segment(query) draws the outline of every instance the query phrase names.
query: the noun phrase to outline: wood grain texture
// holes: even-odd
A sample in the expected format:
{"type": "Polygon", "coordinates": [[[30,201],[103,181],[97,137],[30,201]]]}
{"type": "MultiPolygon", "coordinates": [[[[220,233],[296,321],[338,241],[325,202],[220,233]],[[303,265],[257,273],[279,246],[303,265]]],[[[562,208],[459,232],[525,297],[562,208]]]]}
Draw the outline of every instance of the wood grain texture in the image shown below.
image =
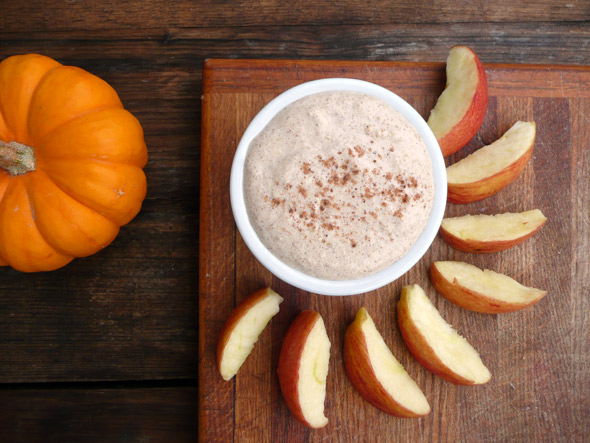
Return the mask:
{"type": "MultiPolygon", "coordinates": [[[[416,24],[407,22],[375,25],[368,23],[353,25],[334,23],[322,25],[288,26],[231,26],[230,22],[212,27],[141,26],[136,29],[128,26],[115,30],[86,28],[83,32],[53,28],[42,30],[22,27],[12,32],[0,27],[0,40],[4,55],[39,51],[62,61],[131,77],[140,73],[142,82],[155,85],[173,97],[192,90],[177,89],[178,83],[189,73],[193,82],[200,80],[200,68],[203,58],[314,59],[434,61],[445,62],[450,46],[464,44],[473,48],[483,62],[510,63],[588,64],[587,49],[590,29],[586,22],[547,22],[509,22],[456,23],[451,26],[447,23],[431,23],[416,24]],[[175,80],[168,84],[165,80],[175,80]]],[[[141,84],[132,89],[135,97],[142,91],[141,84]]]]}
{"type": "Polygon", "coordinates": [[[547,21],[582,21],[590,19],[590,10],[585,0],[522,0],[515,9],[511,0],[491,0],[484,2],[456,2],[452,0],[419,0],[409,3],[394,2],[387,0],[360,2],[353,0],[296,0],[287,2],[272,0],[257,1],[239,0],[230,2],[217,0],[204,0],[196,2],[188,0],[153,0],[148,2],[107,0],[99,2],[54,2],[52,10],[46,9],[47,3],[42,0],[23,2],[16,0],[4,0],[2,28],[10,32],[24,27],[31,30],[44,29],[111,30],[128,29],[130,19],[144,27],[218,27],[234,21],[238,26],[267,25],[280,26],[323,25],[337,23],[341,25],[348,25],[369,23],[375,25],[398,23],[422,23],[501,22],[526,21],[530,22],[547,21]]]}
{"type": "MultiPolygon", "coordinates": [[[[200,91],[181,85],[172,68],[165,74],[168,89],[161,92],[147,87],[142,72],[105,50],[102,61],[87,54],[100,54],[101,43],[83,45],[87,52],[78,60],[61,61],[81,66],[105,79],[116,89],[125,105],[143,124],[150,157],[145,169],[148,180],[148,193],[140,213],[129,225],[125,226],[113,244],[96,255],[75,261],[59,271],[26,275],[5,267],[0,268],[0,367],[0,383],[68,381],[195,379],[197,370],[198,250],[198,198],[199,151],[196,147],[200,133],[199,125],[200,91]],[[181,91],[171,95],[172,89],[181,91]]],[[[1,58],[10,55],[15,48],[3,46],[1,58]]],[[[34,50],[36,44],[28,40],[28,52],[34,50]]],[[[119,50],[129,52],[129,46],[119,50]]]]}
{"type": "Polygon", "coordinates": [[[63,386],[62,388],[50,389],[39,387],[27,390],[0,390],[0,439],[5,442],[24,442],[41,441],[49,443],[90,441],[115,442],[162,441],[171,442],[193,442],[196,431],[196,388],[164,387],[149,388],[145,387],[131,389],[117,388],[83,388],[73,389],[63,386]]]}
{"type": "MultiPolygon", "coordinates": [[[[361,304],[375,296],[354,296],[344,310],[340,302],[302,294],[271,276],[251,256],[240,237],[212,226],[202,254],[208,254],[212,246],[229,255],[224,262],[198,266],[202,62],[208,58],[287,59],[444,62],[452,44],[471,45],[485,63],[590,64],[590,7],[586,0],[544,0],[467,2],[419,0],[412,2],[381,0],[370,2],[354,0],[231,2],[220,0],[31,1],[3,0],[0,21],[0,59],[19,53],[41,53],[83,68],[107,80],[144,127],[150,158],[147,168],[148,194],[141,213],[105,251],[75,262],[60,271],[28,276],[0,267],[0,390],[0,409],[19,411],[0,423],[0,441],[54,441],[105,441],[138,441],[183,441],[188,434],[195,440],[195,391],[174,390],[165,395],[170,418],[158,404],[164,401],[158,390],[146,387],[140,396],[132,396],[129,380],[157,380],[176,379],[196,384],[199,351],[209,344],[198,336],[214,335],[222,323],[217,320],[198,328],[198,279],[210,270],[220,305],[208,306],[222,317],[248,292],[268,283],[291,300],[289,310],[267,328],[248,361],[251,376],[235,380],[235,391],[252,393],[235,397],[233,387],[215,394],[233,408],[208,411],[216,417],[205,436],[224,441],[279,441],[288,437],[319,438],[301,427],[285,412],[274,372],[283,335],[301,306],[315,305],[322,314],[333,312],[334,326],[347,324],[361,304]],[[104,380],[104,386],[113,388],[105,402],[93,401],[77,381],[104,380]],[[60,421],[52,414],[64,393],[38,387],[61,380],[69,402],[60,421]],[[228,269],[244,269],[233,281],[224,281],[228,269]],[[272,415],[271,425],[258,418],[272,415]],[[236,296],[226,299],[229,286],[236,296]],[[101,430],[93,436],[86,429],[101,430]],[[269,401],[256,400],[258,393],[269,401]],[[141,420],[132,411],[142,411],[141,420]]],[[[564,222],[554,222],[562,239],[546,253],[558,257],[559,267],[569,262],[570,278],[564,282],[563,272],[543,277],[557,285],[565,282],[567,310],[558,308],[548,319],[561,315],[580,328],[560,327],[570,356],[555,362],[570,373],[582,373],[588,369],[588,341],[574,340],[576,332],[590,330],[589,310],[590,270],[587,251],[578,246],[590,244],[588,211],[590,150],[576,148],[567,159],[575,166],[564,171],[550,165],[537,182],[532,167],[524,171],[526,183],[535,182],[540,193],[548,177],[558,173],[561,186],[569,177],[571,189],[559,197],[553,214],[571,210],[564,222]]],[[[504,406],[515,418],[527,411],[529,424],[539,421],[540,407],[557,396],[539,400],[539,391],[525,396],[523,390],[536,389],[532,382],[518,384],[515,391],[506,376],[499,388],[499,406],[484,414],[470,391],[432,391],[438,385],[402,352],[400,358],[414,378],[420,375],[438,406],[460,415],[463,427],[473,409],[479,414],[471,421],[494,420],[504,406]]],[[[360,430],[374,411],[351,388],[330,397],[328,407],[340,406],[343,417],[331,417],[334,427],[327,439],[337,440],[341,433],[362,442],[364,435],[347,431],[356,425],[360,430]]],[[[588,384],[584,378],[566,378],[562,409],[577,430],[588,419],[588,384]]],[[[588,100],[567,99],[572,113],[570,142],[564,149],[589,145],[588,100]]],[[[422,428],[423,441],[456,437],[455,420],[440,414],[422,428]]],[[[487,436],[465,434],[462,440],[525,439],[540,432],[510,427],[506,432],[488,426],[487,436]]],[[[514,348],[512,357],[521,358],[535,339],[533,331],[514,341],[514,328],[493,342],[514,348]]],[[[448,309],[453,321],[484,330],[492,337],[514,320],[491,325],[448,309]]],[[[277,93],[273,91],[240,95],[240,112],[253,113],[277,93]]],[[[503,120],[490,113],[474,144],[493,141],[503,120]]],[[[428,96],[414,95],[415,104],[427,113],[442,87],[435,79],[428,96]]],[[[332,356],[331,384],[347,386],[339,353],[332,356]]],[[[537,247],[527,242],[519,254],[498,261],[512,270],[537,247]]],[[[236,141],[250,117],[236,113],[235,121],[223,123],[236,141]]],[[[416,433],[414,421],[396,424],[399,440],[409,440],[416,433]]],[[[524,199],[494,200],[495,207],[534,204],[536,193],[524,199]]],[[[537,92],[538,97],[574,83],[557,78],[537,92]]],[[[452,252],[440,241],[431,248],[428,261],[452,252]]],[[[523,102],[499,103],[500,96],[489,107],[506,113],[523,102]]],[[[406,283],[426,277],[425,270],[413,269],[402,281],[406,283]]],[[[342,347],[341,331],[328,329],[335,349],[342,347]]],[[[402,344],[394,330],[388,330],[387,342],[398,347],[402,344]]],[[[387,432],[392,426],[383,418],[375,423],[376,430],[387,432]]],[[[554,238],[541,232],[538,244],[551,245],[554,238]]],[[[400,286],[395,286],[379,297],[394,299],[400,286]]],[[[544,424],[553,426],[556,406],[552,407],[544,424]]],[[[383,319],[395,313],[391,305],[383,305],[383,319]]],[[[210,98],[213,105],[225,104],[230,97],[210,98]]],[[[215,371],[205,372],[206,380],[215,380],[215,371]]],[[[219,217],[227,217],[227,206],[219,217]]]]}
{"type": "MultiPolygon", "coordinates": [[[[215,325],[200,334],[200,428],[203,439],[230,438],[242,441],[287,441],[335,439],[342,441],[365,441],[372,436],[390,435],[402,441],[582,441],[590,411],[587,358],[590,335],[584,312],[588,307],[589,222],[587,210],[590,200],[585,169],[589,167],[587,123],[590,101],[586,88],[590,79],[590,69],[542,66],[485,65],[490,87],[490,101],[484,124],[470,145],[447,159],[450,164],[499,137],[518,119],[537,121],[537,143],[530,164],[513,184],[486,200],[465,205],[447,205],[446,216],[541,209],[549,221],[536,236],[510,250],[484,256],[453,250],[438,237],[422,260],[399,280],[377,291],[353,297],[325,297],[301,291],[283,283],[261,267],[237,234],[234,248],[221,254],[202,245],[200,262],[213,269],[220,267],[226,272],[219,279],[201,278],[200,324],[215,325]],[[354,391],[343,370],[342,349],[344,331],[360,307],[365,305],[396,356],[425,393],[434,411],[428,417],[412,420],[395,419],[373,408],[354,391]],[[493,377],[490,383],[476,387],[457,387],[433,376],[416,363],[405,347],[395,323],[395,307],[402,285],[416,283],[422,286],[443,316],[479,350],[493,377]],[[291,417],[280,394],[275,374],[281,341],[291,321],[304,309],[316,310],[324,317],[332,345],[326,412],[330,422],[326,428],[310,431],[291,417]],[[435,293],[428,279],[428,267],[433,260],[461,260],[506,274],[526,285],[550,291],[539,304],[519,312],[491,316],[462,310],[435,293]],[[215,370],[215,345],[225,314],[244,296],[262,285],[269,285],[286,299],[234,381],[226,384],[215,370]],[[225,292],[209,297],[208,292],[221,287],[225,292]],[[219,424],[223,416],[227,426],[221,429],[208,423],[219,424]],[[235,288],[227,283],[235,278],[235,288]]],[[[209,60],[204,67],[203,154],[201,231],[235,229],[229,208],[228,174],[232,155],[243,130],[262,105],[290,86],[315,78],[345,76],[371,80],[398,93],[426,117],[444,86],[444,65],[435,63],[209,60]],[[217,173],[211,174],[211,148],[217,173]],[[213,143],[206,134],[219,134],[213,143]]]]}
{"type": "MultiPolygon", "coordinates": [[[[581,48],[590,35],[587,25],[575,22],[569,24],[544,22],[536,24],[510,23],[457,24],[451,32],[446,24],[354,25],[196,28],[126,28],[113,32],[108,30],[62,31],[51,30],[0,32],[0,58],[17,53],[42,52],[64,63],[77,65],[101,77],[114,86],[128,109],[136,115],[144,127],[150,156],[146,171],[148,178],[148,194],[140,215],[126,228],[111,246],[93,257],[76,261],[59,272],[26,276],[3,267],[0,271],[0,309],[8,314],[0,317],[0,330],[4,333],[0,351],[6,364],[0,375],[1,382],[12,382],[194,378],[197,371],[197,282],[199,159],[201,72],[203,60],[207,56],[284,58],[288,56],[334,59],[338,58],[424,60],[443,62],[453,42],[471,43],[485,61],[590,63],[590,59],[581,48]],[[96,364],[108,360],[108,365],[96,364]]],[[[538,94],[571,86],[555,77],[538,90],[538,94]]],[[[428,80],[433,95],[440,93],[440,72],[428,80]]]]}

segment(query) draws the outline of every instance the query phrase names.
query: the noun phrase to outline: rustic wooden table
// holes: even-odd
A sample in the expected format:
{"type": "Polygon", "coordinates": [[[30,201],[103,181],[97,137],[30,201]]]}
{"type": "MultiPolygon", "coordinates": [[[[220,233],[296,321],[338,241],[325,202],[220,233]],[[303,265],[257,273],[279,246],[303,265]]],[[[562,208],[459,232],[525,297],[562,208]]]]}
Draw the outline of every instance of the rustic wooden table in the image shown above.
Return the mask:
{"type": "MultiPolygon", "coordinates": [[[[198,403],[197,372],[211,362],[198,360],[200,128],[203,60],[209,58],[290,59],[443,62],[452,44],[469,44],[485,63],[522,63],[590,65],[590,4],[585,0],[544,0],[471,2],[417,0],[413,2],[352,0],[235,2],[172,0],[77,2],[4,0],[0,22],[0,58],[31,52],[46,54],[65,64],[77,65],[105,79],[117,90],[125,106],[136,115],[144,127],[150,158],[147,166],[148,192],[142,211],[106,250],[51,273],[23,274],[5,267],[0,269],[0,441],[194,441],[200,436],[211,441],[243,441],[244,429],[235,426],[235,404],[226,405],[223,413],[202,423],[209,428],[197,430],[198,403]]],[[[534,324],[535,329],[547,328],[569,347],[563,361],[543,360],[542,376],[558,378],[567,395],[545,397],[543,392],[515,392],[510,414],[499,416],[481,411],[481,418],[502,427],[517,419],[522,431],[472,436],[466,419],[447,424],[436,420],[421,425],[422,439],[581,441],[590,427],[588,319],[582,314],[562,309],[558,313],[569,318],[562,323],[534,324]],[[557,397],[563,404],[542,408],[557,397]]],[[[588,113],[578,112],[584,148],[555,157],[556,164],[541,165],[560,174],[563,193],[553,192],[553,197],[566,196],[565,254],[539,273],[551,274],[552,303],[588,311],[590,230],[588,177],[577,168],[589,165],[588,113]]],[[[334,429],[318,434],[302,431],[296,423],[286,422],[282,426],[303,440],[344,438],[334,429]]],[[[436,408],[457,408],[472,401],[463,397],[443,396],[436,408]]],[[[201,325],[201,334],[218,334],[220,325],[201,325]]],[[[392,440],[418,434],[381,435],[381,440],[392,440]]],[[[201,396],[201,413],[209,406],[207,397],[201,396]]],[[[546,318],[555,319],[550,307],[545,307],[546,318]]],[[[347,434],[350,439],[365,440],[362,435],[347,434]]],[[[272,406],[285,407],[274,396],[272,406]]],[[[540,254],[561,254],[559,248],[540,254]]],[[[264,433],[257,438],[267,440],[272,437],[264,433]]],[[[531,382],[533,389],[545,386],[531,382]]]]}

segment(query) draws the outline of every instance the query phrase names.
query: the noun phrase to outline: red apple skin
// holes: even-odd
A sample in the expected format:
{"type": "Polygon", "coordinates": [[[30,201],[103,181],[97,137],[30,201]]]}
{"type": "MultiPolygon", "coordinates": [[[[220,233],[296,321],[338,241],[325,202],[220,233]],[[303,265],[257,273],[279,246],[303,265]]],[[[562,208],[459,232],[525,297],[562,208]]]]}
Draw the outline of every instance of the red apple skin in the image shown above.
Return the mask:
{"type": "Polygon", "coordinates": [[[491,176],[475,182],[458,184],[448,183],[447,201],[453,203],[468,203],[478,201],[486,198],[498,192],[507,186],[517,178],[526,166],[532,154],[534,146],[534,141],[528,150],[522,156],[502,170],[491,176]]]}
{"type": "Polygon", "coordinates": [[[453,303],[465,309],[476,312],[488,314],[492,314],[512,312],[528,307],[540,301],[543,297],[531,301],[527,303],[512,303],[491,298],[471,290],[459,284],[456,280],[452,282],[446,279],[439,271],[434,261],[430,267],[430,273],[431,281],[436,291],[453,303]]]}
{"type": "Polygon", "coordinates": [[[437,140],[441,149],[443,156],[446,157],[456,152],[468,144],[471,139],[475,136],[482,124],[486,113],[488,102],[488,88],[487,79],[484,68],[479,58],[471,48],[465,47],[474,54],[474,59],[476,63],[479,79],[475,94],[473,98],[470,106],[460,121],[444,136],[437,140]]]}
{"type": "Polygon", "coordinates": [[[416,360],[426,369],[436,375],[452,383],[460,385],[474,385],[475,383],[449,370],[442,362],[428,343],[420,331],[414,324],[410,316],[407,301],[403,296],[398,303],[397,308],[397,314],[398,322],[402,336],[408,348],[416,360]]]}
{"type": "Polygon", "coordinates": [[[223,327],[218,341],[217,352],[217,364],[218,370],[220,370],[223,353],[227,343],[228,342],[235,324],[237,324],[242,317],[257,303],[264,298],[268,296],[269,287],[265,287],[254,292],[239,303],[230,314],[223,327]]]}
{"type": "Polygon", "coordinates": [[[455,249],[467,252],[478,253],[492,253],[508,249],[517,245],[523,242],[534,235],[545,223],[545,221],[536,228],[536,229],[525,235],[509,240],[483,241],[472,239],[467,240],[457,237],[446,230],[441,226],[439,233],[446,243],[455,249]]]}
{"type": "Polygon", "coordinates": [[[284,338],[279,357],[278,370],[279,383],[283,397],[290,411],[300,422],[309,427],[314,427],[305,420],[299,401],[298,390],[299,370],[300,362],[308,336],[317,321],[321,318],[319,313],[309,310],[305,310],[298,315],[289,328],[284,338]]]}
{"type": "Polygon", "coordinates": [[[421,416],[399,404],[391,396],[376,377],[371,365],[364,333],[361,328],[362,322],[354,321],[346,330],[344,342],[344,357],[345,369],[349,379],[355,388],[367,401],[380,410],[386,413],[394,416],[411,418],[421,416]]]}

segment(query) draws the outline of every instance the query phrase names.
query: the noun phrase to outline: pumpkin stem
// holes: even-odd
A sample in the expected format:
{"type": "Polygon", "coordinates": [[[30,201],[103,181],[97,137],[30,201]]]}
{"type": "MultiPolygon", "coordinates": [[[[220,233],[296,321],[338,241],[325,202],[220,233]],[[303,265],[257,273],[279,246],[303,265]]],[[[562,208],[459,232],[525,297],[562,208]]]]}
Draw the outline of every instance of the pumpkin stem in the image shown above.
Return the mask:
{"type": "Polygon", "coordinates": [[[19,175],[34,171],[36,166],[36,161],[34,149],[26,145],[13,141],[7,143],[1,140],[0,141],[0,169],[4,169],[12,175],[19,175]]]}

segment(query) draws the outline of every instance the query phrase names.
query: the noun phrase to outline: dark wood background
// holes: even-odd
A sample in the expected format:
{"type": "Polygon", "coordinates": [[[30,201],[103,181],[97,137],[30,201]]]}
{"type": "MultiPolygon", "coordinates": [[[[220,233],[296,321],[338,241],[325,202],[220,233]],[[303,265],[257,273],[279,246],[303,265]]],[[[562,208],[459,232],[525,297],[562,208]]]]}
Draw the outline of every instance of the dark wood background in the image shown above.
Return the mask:
{"type": "MultiPolygon", "coordinates": [[[[0,58],[31,52],[46,54],[63,63],[77,65],[107,80],[118,92],[125,106],[138,117],[144,128],[150,156],[146,169],[149,190],[141,214],[122,231],[112,246],[89,258],[77,260],[58,272],[28,275],[0,267],[0,441],[196,441],[197,433],[199,168],[202,68],[204,58],[245,58],[444,61],[451,45],[469,44],[484,62],[590,65],[590,3],[585,0],[544,0],[471,2],[418,0],[412,2],[390,1],[203,1],[173,0],[113,1],[3,0],[0,18],[0,58]]],[[[587,297],[588,285],[577,285],[587,297]]]]}

